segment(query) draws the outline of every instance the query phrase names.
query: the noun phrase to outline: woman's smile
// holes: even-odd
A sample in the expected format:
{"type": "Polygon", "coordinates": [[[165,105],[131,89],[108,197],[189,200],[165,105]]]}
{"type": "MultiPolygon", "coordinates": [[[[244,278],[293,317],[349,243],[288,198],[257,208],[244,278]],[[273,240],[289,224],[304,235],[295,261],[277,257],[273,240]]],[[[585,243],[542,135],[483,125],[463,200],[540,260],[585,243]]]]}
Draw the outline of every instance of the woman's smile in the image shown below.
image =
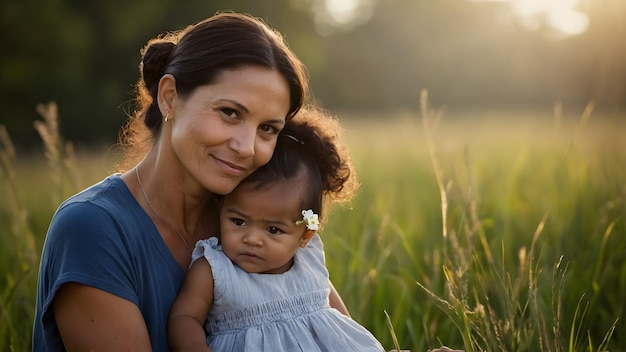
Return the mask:
{"type": "Polygon", "coordinates": [[[242,165],[237,164],[221,159],[217,157],[213,156],[214,159],[217,164],[225,171],[236,176],[239,176],[246,173],[248,170],[248,168],[242,165]]]}

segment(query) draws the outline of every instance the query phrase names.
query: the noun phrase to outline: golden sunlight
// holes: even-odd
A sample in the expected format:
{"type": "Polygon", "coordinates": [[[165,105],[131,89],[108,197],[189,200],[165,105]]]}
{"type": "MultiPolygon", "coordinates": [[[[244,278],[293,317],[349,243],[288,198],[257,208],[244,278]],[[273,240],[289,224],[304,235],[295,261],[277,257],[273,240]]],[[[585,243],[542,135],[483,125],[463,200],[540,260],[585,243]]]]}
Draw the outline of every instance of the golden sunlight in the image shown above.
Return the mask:
{"type": "Polygon", "coordinates": [[[376,6],[379,0],[309,0],[314,14],[317,32],[323,36],[332,34],[335,30],[340,28],[347,29],[353,28],[368,21],[372,17],[373,10],[376,6]]]}
{"type": "Polygon", "coordinates": [[[354,18],[356,10],[359,6],[360,0],[326,0],[326,7],[328,14],[332,17],[335,22],[343,24],[349,23],[354,18]]]}
{"type": "Polygon", "coordinates": [[[494,1],[503,2],[508,2],[514,14],[522,23],[525,27],[531,30],[539,29],[541,26],[546,25],[558,31],[564,36],[568,36],[581,34],[585,32],[589,25],[589,19],[586,13],[577,9],[580,0],[472,0],[476,2],[494,1]]]}
{"type": "Polygon", "coordinates": [[[586,14],[576,9],[579,0],[511,0],[511,5],[516,13],[521,16],[524,23],[530,26],[538,26],[537,17],[546,17],[547,24],[566,35],[576,35],[584,33],[588,26],[588,18],[586,14]]]}

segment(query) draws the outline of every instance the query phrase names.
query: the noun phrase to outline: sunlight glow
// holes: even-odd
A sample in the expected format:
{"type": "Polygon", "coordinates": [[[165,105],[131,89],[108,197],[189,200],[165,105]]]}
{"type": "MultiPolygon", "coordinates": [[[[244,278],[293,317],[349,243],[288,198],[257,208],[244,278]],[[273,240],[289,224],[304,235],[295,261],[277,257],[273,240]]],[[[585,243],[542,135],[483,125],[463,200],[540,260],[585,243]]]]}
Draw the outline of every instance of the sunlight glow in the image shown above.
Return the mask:
{"type": "Polygon", "coordinates": [[[336,31],[349,30],[367,22],[371,18],[374,9],[379,0],[308,0],[311,4],[311,9],[313,10],[316,30],[320,35],[325,36],[330,35],[336,31]]]}
{"type": "Polygon", "coordinates": [[[344,24],[348,23],[353,20],[356,10],[359,6],[360,0],[326,0],[326,7],[328,14],[332,17],[335,22],[339,23],[344,24]]]}
{"type": "Polygon", "coordinates": [[[557,30],[564,35],[576,35],[584,33],[587,29],[589,24],[589,19],[586,13],[576,9],[579,0],[472,0],[477,2],[486,1],[508,2],[510,5],[515,15],[519,17],[522,22],[528,29],[535,30],[539,28],[544,23],[557,30]]]}
{"type": "Polygon", "coordinates": [[[511,0],[511,5],[515,12],[522,16],[525,22],[531,26],[538,26],[537,19],[538,16],[546,16],[547,23],[551,26],[567,35],[575,35],[583,33],[587,29],[588,23],[588,19],[586,14],[575,9],[579,0],[511,0]]]}

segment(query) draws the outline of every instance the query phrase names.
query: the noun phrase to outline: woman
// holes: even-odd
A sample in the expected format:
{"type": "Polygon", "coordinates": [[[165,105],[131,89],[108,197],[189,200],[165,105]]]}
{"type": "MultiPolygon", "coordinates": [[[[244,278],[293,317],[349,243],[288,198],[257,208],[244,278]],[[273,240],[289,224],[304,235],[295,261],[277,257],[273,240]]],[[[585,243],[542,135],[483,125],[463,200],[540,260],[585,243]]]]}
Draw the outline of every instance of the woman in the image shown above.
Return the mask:
{"type": "MultiPolygon", "coordinates": [[[[61,204],[50,224],[41,260],[33,338],[33,351],[91,350],[102,351],[168,351],[166,329],[167,316],[190,263],[192,249],[196,241],[218,233],[217,197],[229,193],[247,176],[270,160],[279,133],[286,123],[303,105],[308,92],[303,65],[287,47],[279,34],[258,20],[243,14],[226,13],[216,15],[181,31],[151,40],[144,49],[137,88],[137,108],[122,134],[126,155],[120,166],[121,173],[112,175],[61,204]]],[[[332,305],[347,314],[345,307],[333,289],[330,297],[332,305]]]]}

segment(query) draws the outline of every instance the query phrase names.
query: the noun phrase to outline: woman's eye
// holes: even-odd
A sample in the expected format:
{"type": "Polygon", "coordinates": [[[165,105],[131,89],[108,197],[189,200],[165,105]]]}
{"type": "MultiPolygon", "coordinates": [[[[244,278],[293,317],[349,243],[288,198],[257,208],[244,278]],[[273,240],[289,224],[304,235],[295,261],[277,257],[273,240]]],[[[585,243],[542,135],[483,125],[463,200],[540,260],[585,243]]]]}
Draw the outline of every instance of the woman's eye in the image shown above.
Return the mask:
{"type": "Polygon", "coordinates": [[[260,128],[263,131],[270,134],[278,134],[279,132],[277,128],[271,125],[261,125],[260,128]]]}
{"type": "Polygon", "coordinates": [[[221,111],[223,114],[231,118],[235,118],[238,117],[238,113],[236,110],[228,108],[222,108],[221,111]]]}
{"type": "Polygon", "coordinates": [[[267,228],[267,232],[273,235],[277,235],[283,232],[278,228],[272,226],[267,228]]]}

